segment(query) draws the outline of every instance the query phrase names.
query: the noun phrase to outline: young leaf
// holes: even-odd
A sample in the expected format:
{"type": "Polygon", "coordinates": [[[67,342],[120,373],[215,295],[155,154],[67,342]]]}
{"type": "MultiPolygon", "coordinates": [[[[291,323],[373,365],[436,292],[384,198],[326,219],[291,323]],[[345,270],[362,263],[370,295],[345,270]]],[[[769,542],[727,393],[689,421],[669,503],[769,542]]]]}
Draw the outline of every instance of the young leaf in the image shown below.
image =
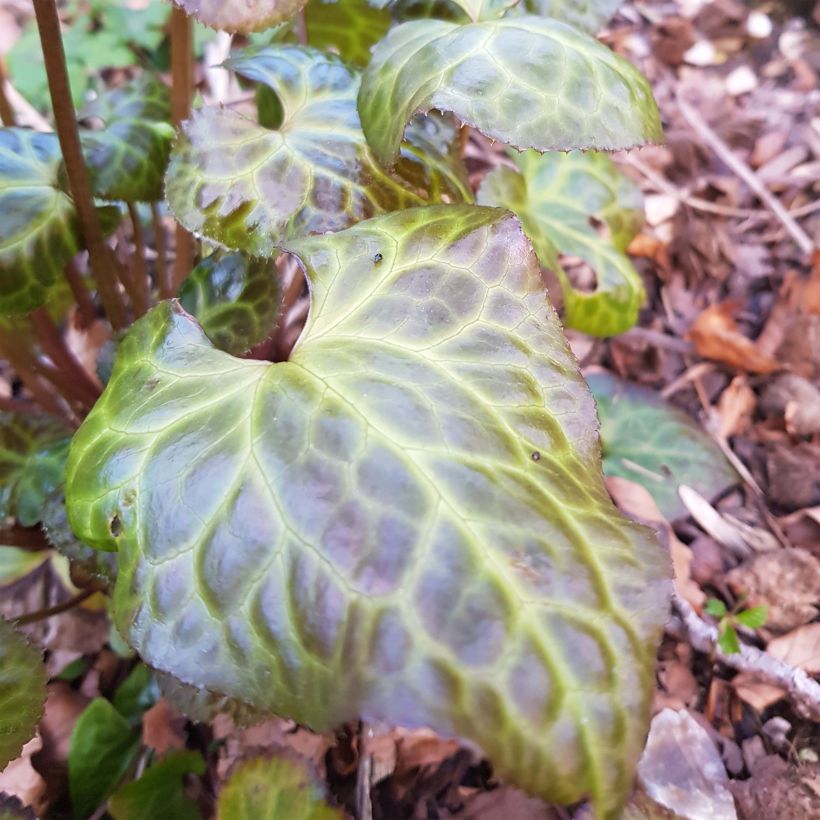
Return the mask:
{"type": "Polygon", "coordinates": [[[44,502],[47,495],[62,482],[65,460],[70,439],[66,434],[65,426],[49,418],[0,412],[0,519],[14,515],[22,526],[31,527],[40,521],[44,502]]]}
{"type": "Polygon", "coordinates": [[[761,605],[740,612],[735,615],[736,621],[750,629],[758,629],[765,625],[768,615],[768,605],[761,605]]]}
{"type": "Polygon", "coordinates": [[[507,207],[519,216],[542,264],[558,275],[564,298],[564,324],[595,336],[611,336],[625,331],[635,324],[645,296],[642,280],[626,254],[626,248],[643,223],[642,200],[639,190],[620,172],[607,155],[598,153],[540,154],[530,151],[513,157],[520,171],[499,167],[485,177],[478,195],[480,203],[507,207]],[[593,293],[575,289],[560,262],[560,254],[578,257],[597,274],[597,286],[593,293]],[[604,225],[608,236],[601,235],[592,220],[604,225]]]}
{"type": "MultiPolygon", "coordinates": [[[[112,795],[109,801],[109,811],[114,820],[156,820],[160,818],[172,818],[176,820],[201,820],[202,814],[196,804],[184,792],[183,776],[191,774],[202,775],[205,770],[205,763],[200,753],[192,751],[175,751],[153,765],[137,780],[127,784],[112,795]]],[[[259,814],[257,818],[261,820],[266,816],[259,814]]]]}
{"type": "Polygon", "coordinates": [[[717,643],[721,651],[725,654],[736,654],[741,652],[741,646],[735,628],[727,622],[723,627],[719,635],[717,643]]]}
{"type": "Polygon", "coordinates": [[[172,0],[175,4],[207,26],[220,30],[244,34],[267,29],[296,15],[308,0],[172,0]]]}
{"type": "Polygon", "coordinates": [[[113,604],[115,623],[146,662],[183,680],[323,730],[357,716],[468,737],[485,750],[503,777],[547,799],[573,802],[589,794],[605,814],[615,809],[627,792],[645,734],[656,641],[666,613],[668,567],[654,535],[619,515],[603,487],[592,400],[541,286],[538,266],[517,221],[503,210],[456,205],[405,210],[377,218],[337,234],[294,241],[284,248],[300,257],[310,278],[312,305],[307,326],[288,363],[272,364],[232,358],[214,349],[195,322],[169,301],[139,320],[122,343],[111,382],[73,441],[67,473],[69,515],[77,535],[100,549],[118,550],[119,572],[113,604]]]}
{"type": "Polygon", "coordinates": [[[314,0],[305,7],[304,16],[307,44],[320,49],[334,51],[346,62],[353,65],[364,66],[369,62],[371,49],[387,32],[391,23],[391,13],[385,8],[375,8],[366,0],[314,0]]]}
{"type": "Polygon", "coordinates": [[[126,86],[104,92],[79,114],[82,121],[102,121],[102,130],[84,130],[81,134],[86,161],[91,171],[96,195],[106,199],[134,201],[154,201],[162,198],[164,176],[175,131],[171,125],[170,94],[164,83],[144,74],[140,79],[126,86]]]}
{"type": "Polygon", "coordinates": [[[521,149],[532,148],[542,151],[582,148],[619,149],[661,139],[659,115],[647,81],[633,66],[590,37],[556,21],[529,16],[520,16],[464,25],[434,20],[411,21],[395,28],[379,43],[363,76],[358,102],[363,129],[377,159],[386,166],[393,162],[406,124],[415,113],[435,109],[452,112],[461,120],[489,136],[521,149]]]}
{"type": "Polygon", "coordinates": [[[248,257],[239,253],[223,254],[218,252],[207,257],[195,267],[180,289],[179,298],[182,307],[196,318],[216,347],[234,355],[242,354],[271,333],[279,310],[279,273],[271,260],[248,257]]]}
{"type": "Polygon", "coordinates": [[[645,487],[650,493],[665,517],[671,521],[689,514],[680,498],[677,489],[682,485],[690,486],[706,498],[712,498],[738,481],[737,475],[715,443],[688,415],[665,401],[654,391],[633,383],[622,381],[606,373],[593,373],[588,376],[588,382],[596,401],[601,422],[601,437],[603,448],[603,470],[608,475],[626,478],[645,487]]]}
{"type": "Polygon", "coordinates": [[[0,771],[5,768],[6,764],[18,756],[23,746],[33,735],[44,708],[47,677],[40,650],[30,645],[22,634],[18,632],[6,621],[0,618],[0,771]]]}
{"type": "Polygon", "coordinates": [[[154,705],[158,697],[158,688],[150,669],[140,662],[134,668],[125,680],[118,688],[112,700],[113,707],[132,725],[139,725],[144,712],[154,705]]]}
{"type": "Polygon", "coordinates": [[[715,598],[709,598],[706,602],[704,609],[709,614],[719,619],[725,617],[727,613],[726,607],[723,601],[715,598]]]}
{"type": "Polygon", "coordinates": [[[3,215],[0,224],[0,313],[26,313],[43,304],[49,288],[61,273],[63,267],[81,247],[80,229],[73,202],[57,181],[62,162],[58,140],[55,134],[36,132],[18,128],[1,128],[0,133],[0,211],[3,215]]]}
{"type": "Polygon", "coordinates": [[[279,130],[270,130],[229,109],[211,108],[196,113],[184,126],[173,152],[166,183],[168,203],[181,223],[190,230],[225,246],[258,256],[270,256],[280,242],[293,236],[339,230],[378,213],[433,201],[471,201],[471,194],[459,174],[448,167],[452,158],[404,150],[402,171],[410,181],[385,173],[372,158],[360,127],[356,106],[359,76],[335,57],[314,49],[291,46],[269,46],[257,51],[249,51],[229,61],[226,66],[276,92],[283,107],[283,120],[279,130]],[[430,191],[417,188],[413,182],[431,177],[436,186],[430,191]]]}
{"type": "Polygon", "coordinates": [[[580,30],[594,35],[611,19],[618,7],[622,4],[622,0],[524,0],[524,6],[533,14],[549,17],[567,23],[580,30]]]}
{"type": "Polygon", "coordinates": [[[127,722],[105,698],[95,698],[77,720],[71,735],[68,761],[69,775],[69,789],[75,817],[90,817],[124,777],[139,746],[140,738],[138,730],[131,728],[127,722]]]}
{"type": "Polygon", "coordinates": [[[321,784],[310,773],[305,766],[284,757],[257,757],[239,763],[232,771],[228,781],[220,791],[217,803],[217,820],[258,820],[262,818],[286,818],[290,820],[343,820],[342,812],[327,805],[321,784]]]}

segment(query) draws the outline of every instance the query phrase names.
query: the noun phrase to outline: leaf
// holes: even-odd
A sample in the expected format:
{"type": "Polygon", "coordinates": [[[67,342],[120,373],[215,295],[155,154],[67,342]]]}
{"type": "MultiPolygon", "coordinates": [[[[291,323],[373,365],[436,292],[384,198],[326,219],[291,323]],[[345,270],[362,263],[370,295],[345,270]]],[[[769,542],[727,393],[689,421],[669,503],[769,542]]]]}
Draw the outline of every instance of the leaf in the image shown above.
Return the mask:
{"type": "Polygon", "coordinates": [[[258,820],[262,818],[287,818],[291,820],[341,820],[343,813],[327,805],[322,787],[304,766],[284,757],[257,757],[239,763],[232,771],[229,779],[219,793],[217,805],[217,820],[258,820]]]}
{"type": "Polygon", "coordinates": [[[622,4],[622,0],[525,0],[524,6],[533,14],[554,18],[590,34],[596,34],[612,17],[622,4]]]}
{"type": "Polygon", "coordinates": [[[333,50],[346,62],[352,65],[363,66],[369,61],[371,49],[387,32],[391,23],[391,13],[385,9],[374,8],[367,0],[314,0],[305,7],[304,14],[305,30],[308,45],[324,50],[333,50]]]}
{"type": "Polygon", "coordinates": [[[602,484],[592,401],[543,291],[535,259],[516,219],[501,210],[443,205],[388,214],[340,233],[288,243],[308,271],[313,301],[307,326],[289,361],[277,365],[233,358],[212,348],[199,326],[174,303],[163,303],[135,324],[121,346],[109,386],[75,437],[66,471],[70,524],[80,538],[101,549],[118,550],[119,572],[112,610],[119,630],[146,662],[192,685],[234,697],[321,730],[358,716],[467,737],[485,750],[501,776],[548,799],[573,802],[589,794],[606,814],[623,800],[644,738],[656,643],[666,613],[669,567],[652,533],[617,514],[602,484]]]}
{"type": "Polygon", "coordinates": [[[284,114],[280,130],[270,130],[229,109],[207,108],[194,115],[185,125],[174,148],[166,182],[166,197],[178,220],[191,231],[224,245],[257,256],[271,256],[278,243],[294,236],[340,230],[380,212],[423,204],[427,201],[470,201],[471,193],[459,174],[450,169],[443,153],[439,157],[409,148],[403,152],[403,179],[386,174],[371,157],[360,127],[355,103],[359,76],[335,57],[313,49],[290,46],[270,46],[232,58],[226,65],[239,74],[277,92],[284,114]],[[415,186],[419,179],[432,185],[428,192],[415,186]]]}
{"type": "Polygon", "coordinates": [[[215,346],[234,355],[239,355],[269,336],[274,326],[280,306],[279,275],[274,263],[269,260],[252,258],[239,253],[222,254],[218,252],[206,258],[195,267],[180,289],[179,298],[183,308],[197,318],[200,324],[215,346]]]}
{"type": "Polygon", "coordinates": [[[363,77],[358,103],[364,133],[377,159],[385,166],[394,161],[405,125],[415,113],[434,109],[453,112],[460,120],[490,136],[521,149],[532,148],[542,151],[580,148],[619,149],[659,140],[662,133],[657,109],[647,82],[634,67],[595,40],[559,22],[527,15],[465,25],[433,20],[412,21],[396,27],[378,44],[363,77]]]}
{"type": "Polygon", "coordinates": [[[82,130],[81,135],[86,161],[91,171],[95,194],[106,199],[137,201],[154,201],[162,198],[164,176],[169,156],[174,130],[171,124],[170,92],[164,84],[149,75],[143,75],[140,79],[126,86],[104,92],[81,112],[80,120],[101,120],[104,127],[100,130],[82,130]]]}
{"type": "Polygon", "coordinates": [[[726,623],[721,630],[717,642],[719,647],[724,654],[736,654],[741,652],[740,643],[735,629],[730,623],[726,623]]]}
{"type": "Polygon", "coordinates": [[[517,4],[520,0],[452,0],[463,9],[472,22],[491,20],[500,17],[512,6],[517,4]]]}
{"type": "Polygon", "coordinates": [[[294,16],[305,6],[307,0],[172,0],[175,4],[207,26],[220,30],[243,34],[259,31],[269,28],[294,16]]]}
{"type": "Polygon", "coordinates": [[[649,491],[664,516],[672,522],[688,514],[688,510],[679,497],[678,488],[683,485],[695,488],[702,495],[711,499],[737,482],[738,477],[717,446],[688,415],[666,402],[655,392],[639,385],[619,380],[607,373],[588,374],[588,382],[596,401],[601,424],[604,473],[609,476],[619,476],[642,485],[649,491]]]}
{"type": "Polygon", "coordinates": [[[115,692],[112,702],[115,709],[132,725],[140,725],[143,714],[155,704],[159,695],[158,687],[149,668],[139,662],[115,692]]]}
{"type": "Polygon", "coordinates": [[[626,254],[626,247],[639,230],[643,221],[641,194],[606,155],[598,153],[540,154],[531,151],[513,157],[520,172],[501,166],[485,177],[478,194],[479,203],[507,207],[519,216],[542,264],[558,275],[564,298],[564,324],[595,336],[611,336],[625,331],[636,323],[639,310],[645,299],[645,291],[640,277],[626,254]],[[590,293],[574,288],[561,262],[561,254],[577,257],[590,266],[597,276],[597,287],[590,293]],[[595,223],[605,227],[608,236],[601,235],[595,223]]]}
{"type": "Polygon", "coordinates": [[[41,651],[28,643],[24,636],[9,623],[0,618],[0,772],[12,760],[18,757],[24,745],[34,734],[37,723],[42,715],[46,696],[46,673],[41,651]]]}
{"type": "Polygon", "coordinates": [[[90,817],[123,779],[139,747],[139,734],[114,708],[109,701],[98,697],[91,702],[78,719],[71,734],[68,762],[69,776],[69,789],[75,817],[90,817]]]}
{"type": "Polygon", "coordinates": [[[15,516],[22,526],[28,527],[39,523],[45,497],[62,481],[64,466],[70,439],[63,424],[46,417],[30,416],[0,412],[0,518],[15,516]]]}
{"type": "Polygon", "coordinates": [[[727,615],[727,609],[723,601],[715,598],[709,598],[706,602],[704,609],[709,614],[720,619],[727,615]]]}
{"type": "Polygon", "coordinates": [[[0,226],[0,314],[29,312],[45,302],[49,287],[61,273],[63,267],[81,247],[79,224],[72,200],[58,183],[58,174],[62,163],[60,150],[56,135],[36,132],[18,128],[1,128],[0,133],[0,211],[3,215],[0,226]]]}
{"type": "MultiPolygon", "coordinates": [[[[184,792],[183,776],[191,774],[202,775],[205,771],[205,763],[200,753],[192,751],[178,751],[169,754],[151,767],[137,780],[125,785],[112,795],[109,801],[109,812],[115,820],[153,820],[163,817],[179,820],[200,820],[202,814],[195,803],[184,792]]],[[[265,816],[259,815],[260,820],[265,816]]]]}
{"type": "Polygon", "coordinates": [[[757,629],[765,625],[768,615],[768,608],[765,604],[739,612],[735,615],[735,619],[744,626],[750,629],[757,629]]]}
{"type": "Polygon", "coordinates": [[[0,545],[0,587],[5,587],[11,585],[24,578],[43,564],[50,556],[50,550],[29,550],[6,545],[0,545]]]}

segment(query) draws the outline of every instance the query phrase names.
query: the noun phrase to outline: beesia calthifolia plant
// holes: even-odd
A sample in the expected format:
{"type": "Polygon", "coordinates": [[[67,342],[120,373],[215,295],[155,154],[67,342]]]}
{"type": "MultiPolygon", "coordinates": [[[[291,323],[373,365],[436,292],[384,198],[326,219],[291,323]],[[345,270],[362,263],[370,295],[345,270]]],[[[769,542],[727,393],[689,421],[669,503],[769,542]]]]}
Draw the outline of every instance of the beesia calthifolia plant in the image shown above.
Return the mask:
{"type": "Polygon", "coordinates": [[[500,776],[535,795],[560,804],[590,799],[600,817],[616,816],[629,792],[646,731],[656,647],[667,608],[667,562],[653,534],[617,513],[603,485],[595,406],[542,284],[542,266],[557,274],[566,325],[602,337],[633,326],[645,292],[625,250],[642,223],[640,196],[604,153],[661,139],[658,111],[645,78],[593,36],[616,10],[612,0],[472,0],[416,5],[363,0],[177,0],[181,10],[218,29],[248,36],[223,65],[256,94],[254,107],[203,105],[173,130],[166,86],[150,76],[101,95],[79,119],[80,170],[57,136],[7,127],[0,132],[0,196],[19,215],[0,231],[0,349],[38,386],[36,325],[66,309],[65,264],[89,243],[88,219],[96,220],[102,243],[126,211],[164,196],[172,216],[212,251],[187,273],[179,291],[135,266],[116,288],[98,286],[102,307],[122,334],[103,394],[54,400],[81,424],[69,442],[57,423],[4,418],[3,512],[47,527],[66,505],[73,552],[108,578],[114,625],[147,664],[189,687],[323,730],[360,718],[463,737],[482,749],[500,776]],[[269,335],[280,309],[279,267],[284,254],[296,259],[309,282],[310,312],[288,359],[276,363],[246,355],[269,335]],[[472,188],[462,154],[470,129],[509,146],[511,154],[472,188]],[[593,292],[575,287],[566,258],[580,258],[596,272],[593,292]],[[82,206],[81,170],[93,192],[91,212],[82,206]]]}

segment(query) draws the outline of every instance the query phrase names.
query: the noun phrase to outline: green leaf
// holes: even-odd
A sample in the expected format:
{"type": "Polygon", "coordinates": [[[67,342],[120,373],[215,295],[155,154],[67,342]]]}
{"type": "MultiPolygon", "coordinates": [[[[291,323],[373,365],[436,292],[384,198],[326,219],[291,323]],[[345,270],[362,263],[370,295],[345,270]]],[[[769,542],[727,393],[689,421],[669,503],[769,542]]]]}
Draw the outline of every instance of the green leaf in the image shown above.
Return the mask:
{"type": "Polygon", "coordinates": [[[45,497],[62,482],[65,461],[70,440],[64,425],[47,417],[29,416],[0,412],[0,519],[14,515],[22,526],[28,527],[37,524],[40,520],[45,497]]]}
{"type": "Polygon", "coordinates": [[[741,647],[736,630],[732,625],[727,623],[724,626],[718,637],[718,645],[721,651],[725,654],[735,654],[741,652],[741,647]]]}
{"type": "Polygon", "coordinates": [[[18,128],[1,128],[0,133],[0,214],[0,293],[0,313],[26,313],[43,304],[47,296],[49,288],[81,246],[80,229],[73,202],[57,181],[62,162],[57,135],[18,128]]]}
{"type": "Polygon", "coordinates": [[[622,4],[622,0],[524,0],[524,6],[533,14],[550,17],[569,24],[582,31],[595,35],[612,17],[618,8],[622,4]]]}
{"type": "Polygon", "coordinates": [[[6,621],[0,618],[0,771],[5,768],[6,764],[18,756],[24,744],[33,736],[37,723],[42,715],[46,696],[46,684],[47,678],[41,651],[28,643],[24,636],[18,632],[6,621]]]}
{"type": "Polygon", "coordinates": [[[83,130],[81,135],[86,161],[91,171],[95,194],[106,199],[137,201],[154,201],[162,198],[164,176],[175,131],[171,125],[170,92],[164,84],[149,75],[142,75],[140,79],[125,86],[104,92],[79,114],[82,121],[102,121],[102,130],[83,130]]]}
{"type": "Polygon", "coordinates": [[[744,626],[750,629],[758,629],[764,626],[768,617],[768,605],[761,605],[740,612],[735,615],[735,620],[744,626]]]}
{"type": "Polygon", "coordinates": [[[726,607],[723,601],[715,598],[708,598],[704,608],[707,613],[719,619],[724,617],[727,613],[726,607]]]}
{"type": "Polygon", "coordinates": [[[109,811],[114,820],[157,820],[162,817],[177,820],[200,820],[202,814],[195,803],[184,792],[183,776],[191,774],[202,775],[205,771],[205,761],[197,751],[177,751],[169,754],[163,759],[149,768],[139,779],[124,786],[112,795],[109,801],[109,811]]]}
{"type": "Polygon", "coordinates": [[[308,323],[288,362],[276,364],[236,359],[213,348],[194,320],[168,301],[137,322],[122,343],[109,386],[74,438],[67,468],[68,515],[78,536],[100,549],[118,550],[119,574],[113,598],[113,620],[146,662],[192,685],[234,697],[320,730],[357,717],[465,736],[484,749],[502,777],[547,799],[573,802],[590,795],[605,814],[626,796],[645,736],[657,638],[666,615],[669,567],[653,534],[618,514],[603,485],[592,400],[544,293],[537,264],[517,221],[502,210],[456,205],[405,210],[377,218],[339,233],[288,243],[308,271],[312,300],[308,323]]]}
{"type": "Polygon", "coordinates": [[[173,0],[173,2],[205,25],[215,29],[244,34],[267,29],[296,15],[306,4],[308,0],[173,0]]]}
{"type": "Polygon", "coordinates": [[[435,109],[453,112],[459,119],[492,137],[521,149],[532,148],[542,151],[582,148],[619,149],[662,139],[659,115],[646,79],[630,64],[593,39],[557,21],[526,16],[462,25],[434,20],[411,21],[391,30],[375,49],[363,77],[358,102],[364,133],[378,160],[386,166],[394,161],[405,125],[415,113],[435,109]]]}
{"type": "Polygon", "coordinates": [[[281,817],[290,820],[343,820],[342,812],[327,805],[322,786],[304,765],[283,757],[257,757],[239,763],[232,771],[229,779],[219,793],[217,805],[217,820],[276,820],[281,817]]]}
{"type": "Polygon", "coordinates": [[[139,747],[140,739],[138,730],[133,729],[108,701],[103,698],[95,698],[77,720],[71,735],[68,761],[69,775],[69,789],[75,817],[90,817],[116,787],[126,774],[139,747]]]}
{"type": "Polygon", "coordinates": [[[115,709],[133,726],[138,726],[145,711],[152,707],[157,700],[159,695],[157,685],[149,668],[140,662],[134,668],[115,693],[112,702],[115,709]]]}
{"type": "Polygon", "coordinates": [[[366,0],[314,0],[305,7],[304,18],[307,44],[320,49],[334,51],[346,62],[353,65],[364,66],[369,61],[371,49],[387,32],[391,23],[391,15],[388,10],[375,8],[366,0]]]}
{"type": "Polygon", "coordinates": [[[501,167],[486,175],[478,195],[479,203],[507,207],[519,216],[542,264],[556,273],[561,285],[564,301],[564,324],[595,336],[610,336],[626,331],[636,323],[639,310],[645,299],[645,291],[640,277],[626,254],[626,247],[639,230],[643,221],[641,192],[618,169],[607,155],[599,153],[540,154],[530,151],[513,157],[520,170],[501,167]],[[576,289],[561,262],[561,254],[578,258],[591,267],[597,278],[597,286],[592,293],[576,289]]]}
{"type": "Polygon", "coordinates": [[[475,22],[492,20],[501,17],[512,6],[517,4],[520,0],[454,0],[455,3],[463,9],[471,21],[475,22]]]}
{"type": "Polygon", "coordinates": [[[452,171],[443,155],[420,156],[418,147],[403,151],[402,178],[385,173],[372,158],[360,128],[355,100],[359,84],[358,75],[335,57],[313,49],[290,46],[270,46],[233,58],[226,65],[241,75],[274,90],[283,104],[283,121],[280,130],[270,130],[227,108],[207,108],[195,114],[185,125],[173,150],[166,183],[167,199],[178,220],[191,231],[230,248],[258,256],[270,256],[280,241],[299,235],[339,230],[380,212],[423,204],[427,201],[470,201],[470,190],[458,172],[452,171]],[[430,180],[431,190],[420,189],[413,183],[430,180]]]}
{"type": "Polygon", "coordinates": [[[11,585],[24,578],[37,569],[49,558],[51,554],[49,550],[29,550],[6,545],[0,545],[0,587],[5,587],[11,585]]]}
{"type": "Polygon", "coordinates": [[[184,309],[195,316],[216,347],[234,355],[242,354],[271,334],[280,307],[279,274],[272,260],[248,257],[240,253],[223,254],[218,252],[207,257],[195,267],[180,289],[179,300],[184,309]]]}
{"type": "Polygon", "coordinates": [[[606,475],[623,477],[641,485],[649,491],[664,516],[671,521],[688,515],[688,510],[679,497],[678,488],[682,485],[690,486],[710,500],[737,482],[738,477],[718,447],[687,414],[665,401],[654,391],[633,383],[622,381],[606,373],[592,373],[587,378],[598,407],[604,458],[603,467],[606,475]]]}

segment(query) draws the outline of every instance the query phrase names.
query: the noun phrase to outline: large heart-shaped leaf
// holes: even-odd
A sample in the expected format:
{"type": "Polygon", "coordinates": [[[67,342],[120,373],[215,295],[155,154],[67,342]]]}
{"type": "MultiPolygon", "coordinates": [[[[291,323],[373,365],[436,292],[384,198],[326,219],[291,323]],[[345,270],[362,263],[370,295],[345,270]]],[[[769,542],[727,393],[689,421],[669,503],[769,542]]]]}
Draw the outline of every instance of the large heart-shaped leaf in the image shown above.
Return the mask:
{"type": "MultiPolygon", "coordinates": [[[[375,214],[432,201],[471,201],[470,190],[450,155],[420,151],[417,138],[411,136],[396,174],[386,174],[372,158],[360,126],[356,105],[359,76],[336,57],[314,49],[291,46],[271,46],[233,58],[228,64],[234,71],[275,91],[283,107],[282,126],[277,130],[268,129],[227,108],[209,108],[198,113],[186,124],[173,151],[166,184],[167,199],[178,220],[190,230],[226,246],[260,256],[271,255],[280,241],[297,235],[339,230],[375,214]],[[418,187],[419,181],[429,183],[428,189],[418,187]]],[[[452,130],[443,120],[439,128],[452,130]]]]}
{"type": "Polygon", "coordinates": [[[379,161],[389,165],[396,155],[406,123],[416,113],[437,109],[450,112],[489,136],[520,148],[534,148],[540,151],[580,148],[620,149],[661,139],[659,115],[647,81],[635,68],[599,42],[562,23],[527,15],[462,25],[435,20],[410,21],[395,28],[378,44],[363,77],[358,104],[364,132],[379,161]]]}
{"type": "Polygon", "coordinates": [[[553,18],[569,24],[582,31],[595,34],[607,23],[621,4],[623,0],[524,0],[524,5],[531,13],[553,18]]]}
{"type": "Polygon", "coordinates": [[[391,13],[385,8],[376,8],[367,0],[312,0],[304,10],[305,31],[308,45],[325,50],[329,49],[337,53],[347,62],[354,65],[364,66],[369,62],[371,48],[385,35],[391,24],[391,13]]]}
{"type": "Polygon", "coordinates": [[[61,273],[63,267],[79,249],[81,244],[79,224],[72,200],[59,184],[58,177],[62,162],[57,135],[16,128],[2,128],[0,132],[0,262],[0,313],[25,313],[43,304],[49,288],[61,273]]]}
{"type": "Polygon", "coordinates": [[[42,660],[42,653],[32,645],[5,620],[0,619],[0,771],[12,760],[18,756],[23,746],[32,736],[43,711],[46,695],[46,672],[42,660]]]}
{"type": "Polygon", "coordinates": [[[603,487],[593,402],[543,291],[536,261],[516,219],[502,210],[456,205],[413,209],[379,217],[338,234],[297,240],[285,248],[301,257],[311,284],[312,312],[289,362],[274,364],[235,359],[213,348],[198,325],[174,303],[163,303],[134,325],[122,344],[108,388],[73,440],[67,471],[67,497],[72,528],[89,544],[118,552],[119,572],[112,606],[117,627],[148,663],[181,679],[322,729],[358,716],[468,737],[484,749],[504,777],[549,799],[571,802],[588,795],[607,813],[626,795],[646,731],[655,646],[666,611],[666,561],[653,534],[617,513],[603,487]]]}
{"type": "Polygon", "coordinates": [[[611,336],[625,331],[635,324],[645,297],[642,281],[626,253],[626,248],[643,223],[642,198],[639,190],[621,173],[607,155],[598,153],[541,154],[531,151],[513,157],[520,171],[500,167],[486,176],[479,192],[479,201],[483,204],[507,207],[519,216],[542,264],[555,272],[561,284],[564,300],[564,324],[596,336],[611,336]],[[578,258],[591,267],[597,277],[597,286],[592,293],[574,288],[561,262],[561,254],[578,258]]]}
{"type": "Polygon", "coordinates": [[[308,0],[172,0],[175,4],[207,26],[216,29],[245,34],[266,29],[290,18],[297,14],[308,0]]]}
{"type": "Polygon", "coordinates": [[[238,356],[270,335],[279,310],[279,274],[272,261],[265,259],[254,259],[239,253],[215,253],[200,262],[181,286],[179,296],[180,302],[185,310],[195,316],[216,347],[238,356]]]}
{"type": "Polygon", "coordinates": [[[104,127],[96,131],[86,130],[82,131],[82,141],[87,164],[91,170],[95,193],[102,198],[132,201],[153,201],[162,198],[164,176],[174,132],[171,125],[170,92],[164,84],[146,74],[138,80],[126,86],[104,92],[81,112],[81,121],[100,121],[104,127]]]}

